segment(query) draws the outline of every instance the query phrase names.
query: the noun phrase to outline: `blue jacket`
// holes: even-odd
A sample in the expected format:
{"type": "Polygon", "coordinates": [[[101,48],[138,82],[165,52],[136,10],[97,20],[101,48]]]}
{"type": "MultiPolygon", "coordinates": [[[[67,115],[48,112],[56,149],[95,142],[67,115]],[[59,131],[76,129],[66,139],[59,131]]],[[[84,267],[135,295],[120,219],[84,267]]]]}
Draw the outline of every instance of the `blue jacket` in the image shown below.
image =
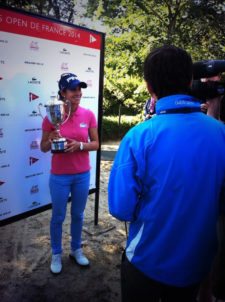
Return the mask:
{"type": "Polygon", "coordinates": [[[111,172],[108,190],[109,200],[109,212],[121,221],[131,221],[126,250],[126,256],[133,265],[151,279],[170,285],[183,287],[199,282],[209,271],[217,249],[217,238],[216,225],[219,213],[219,202],[221,191],[225,183],[225,128],[222,123],[200,112],[164,114],[166,110],[184,108],[200,108],[200,103],[196,102],[191,96],[183,95],[173,95],[159,100],[156,105],[157,116],[136,126],[128,132],[122,141],[114,162],[111,172]]]}

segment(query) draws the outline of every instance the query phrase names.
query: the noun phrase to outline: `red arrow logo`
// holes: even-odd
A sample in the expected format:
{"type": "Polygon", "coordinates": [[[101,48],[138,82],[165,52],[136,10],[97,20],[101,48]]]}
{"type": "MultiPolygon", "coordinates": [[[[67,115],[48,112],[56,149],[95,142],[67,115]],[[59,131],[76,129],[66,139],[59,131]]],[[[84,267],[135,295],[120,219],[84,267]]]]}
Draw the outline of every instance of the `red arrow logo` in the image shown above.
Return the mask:
{"type": "Polygon", "coordinates": [[[31,165],[38,161],[39,159],[32,157],[30,157],[29,160],[30,165],[31,165]]]}
{"type": "Polygon", "coordinates": [[[94,37],[94,36],[90,34],[89,38],[89,42],[92,43],[93,43],[98,40],[94,37]]]}
{"type": "Polygon", "coordinates": [[[30,92],[29,95],[29,101],[32,101],[40,97],[30,92]]]}

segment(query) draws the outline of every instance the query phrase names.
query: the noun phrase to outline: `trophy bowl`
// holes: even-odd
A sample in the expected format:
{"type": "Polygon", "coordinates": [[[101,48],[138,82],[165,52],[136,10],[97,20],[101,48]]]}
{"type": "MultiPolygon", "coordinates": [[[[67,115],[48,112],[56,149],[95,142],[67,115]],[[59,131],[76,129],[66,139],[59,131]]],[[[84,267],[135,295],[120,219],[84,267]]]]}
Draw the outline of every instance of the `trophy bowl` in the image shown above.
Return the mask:
{"type": "Polygon", "coordinates": [[[55,96],[51,96],[50,100],[44,105],[40,104],[39,105],[38,107],[40,115],[44,118],[41,112],[40,108],[44,106],[46,110],[47,117],[50,123],[53,124],[56,130],[59,134],[60,138],[54,139],[52,140],[51,145],[51,152],[54,153],[64,153],[66,148],[67,142],[66,138],[62,137],[60,134],[60,126],[62,125],[69,119],[71,111],[71,107],[68,105],[71,103],[67,102],[64,102],[60,100],[55,96]],[[69,112],[68,115],[66,111],[66,106],[69,106],[69,112]]]}

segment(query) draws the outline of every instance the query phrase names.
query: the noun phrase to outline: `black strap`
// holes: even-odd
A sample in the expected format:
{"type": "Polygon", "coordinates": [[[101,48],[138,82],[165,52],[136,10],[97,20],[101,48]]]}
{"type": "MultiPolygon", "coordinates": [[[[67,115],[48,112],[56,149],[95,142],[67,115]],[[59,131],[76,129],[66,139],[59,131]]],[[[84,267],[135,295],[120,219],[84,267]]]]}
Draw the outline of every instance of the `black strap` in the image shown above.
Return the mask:
{"type": "Polygon", "coordinates": [[[167,114],[182,113],[188,113],[201,112],[201,108],[191,107],[184,107],[184,108],[168,109],[162,110],[158,112],[157,111],[157,115],[167,114]]]}

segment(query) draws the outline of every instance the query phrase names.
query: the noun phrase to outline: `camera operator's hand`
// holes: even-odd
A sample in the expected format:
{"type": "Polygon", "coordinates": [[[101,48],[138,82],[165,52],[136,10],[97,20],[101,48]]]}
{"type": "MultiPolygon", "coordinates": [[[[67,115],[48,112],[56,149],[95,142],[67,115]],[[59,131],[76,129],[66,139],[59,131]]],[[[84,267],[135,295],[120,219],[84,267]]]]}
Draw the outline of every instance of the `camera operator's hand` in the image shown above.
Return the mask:
{"type": "MultiPolygon", "coordinates": [[[[219,96],[212,99],[208,99],[205,104],[207,105],[203,106],[204,104],[201,105],[201,109],[205,110],[206,107],[207,106],[207,115],[208,115],[215,118],[219,120],[220,118],[220,104],[223,97],[224,96],[219,96]]],[[[211,81],[215,82],[219,82],[221,79],[221,75],[218,75],[213,77],[202,79],[205,82],[211,81]]]]}
{"type": "Polygon", "coordinates": [[[202,103],[201,106],[201,110],[203,113],[207,113],[208,107],[209,107],[208,103],[202,103]]]}

